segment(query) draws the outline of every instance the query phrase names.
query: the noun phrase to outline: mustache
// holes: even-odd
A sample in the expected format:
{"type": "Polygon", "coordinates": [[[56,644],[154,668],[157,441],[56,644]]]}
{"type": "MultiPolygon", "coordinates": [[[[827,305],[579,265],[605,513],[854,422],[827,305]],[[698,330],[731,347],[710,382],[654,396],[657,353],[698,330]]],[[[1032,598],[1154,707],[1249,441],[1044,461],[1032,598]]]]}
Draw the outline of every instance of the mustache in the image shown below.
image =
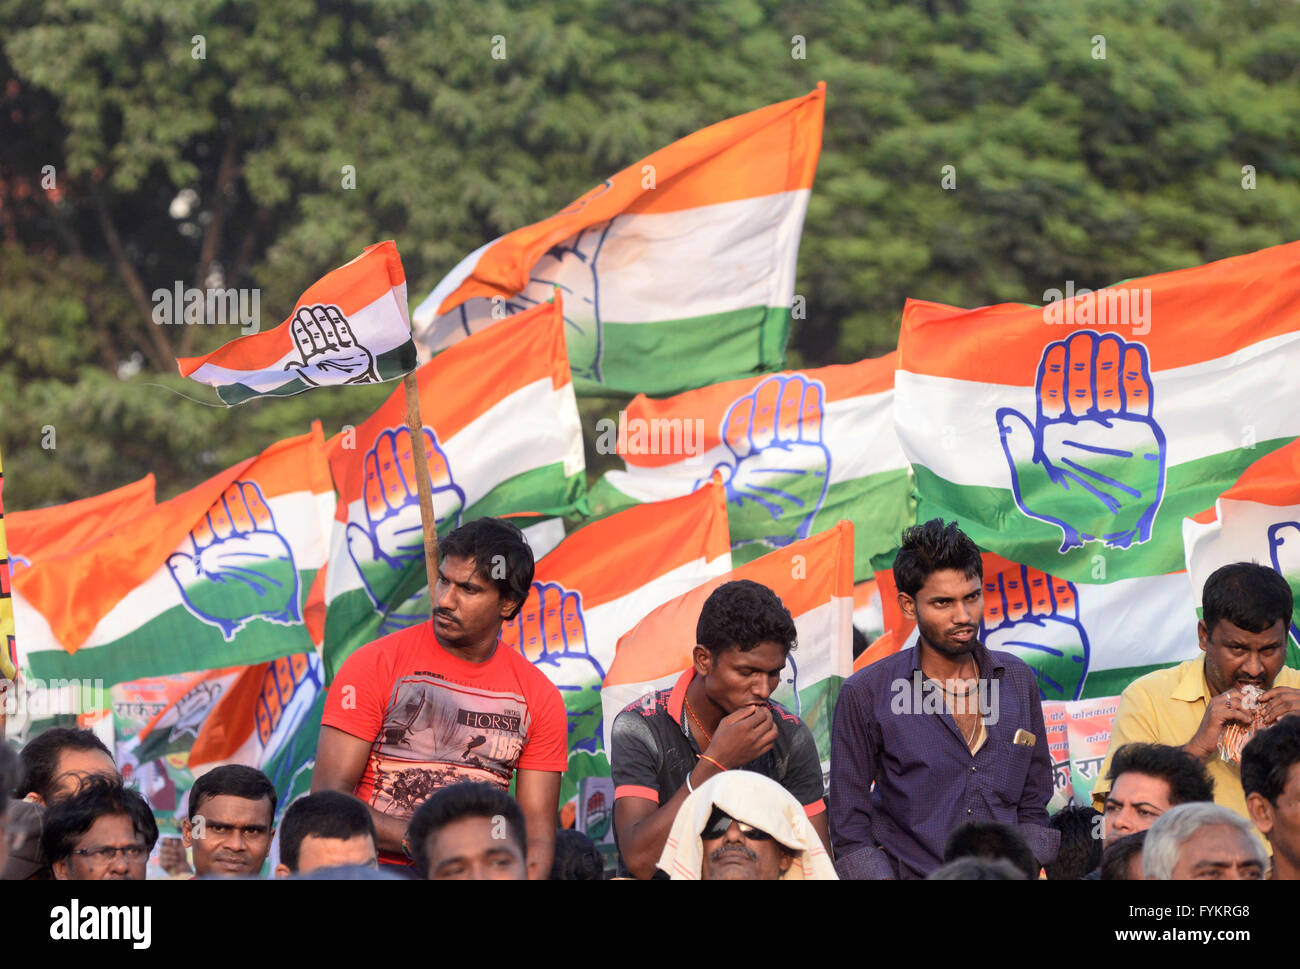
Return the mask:
{"type": "Polygon", "coordinates": [[[458,623],[453,614],[448,610],[441,608],[436,608],[433,612],[433,616],[440,616],[449,621],[454,623],[458,623]]]}
{"type": "Polygon", "coordinates": [[[750,862],[757,861],[757,855],[741,843],[734,842],[726,844],[714,850],[710,856],[710,859],[713,863],[719,861],[725,853],[733,851],[743,854],[750,862]]]}

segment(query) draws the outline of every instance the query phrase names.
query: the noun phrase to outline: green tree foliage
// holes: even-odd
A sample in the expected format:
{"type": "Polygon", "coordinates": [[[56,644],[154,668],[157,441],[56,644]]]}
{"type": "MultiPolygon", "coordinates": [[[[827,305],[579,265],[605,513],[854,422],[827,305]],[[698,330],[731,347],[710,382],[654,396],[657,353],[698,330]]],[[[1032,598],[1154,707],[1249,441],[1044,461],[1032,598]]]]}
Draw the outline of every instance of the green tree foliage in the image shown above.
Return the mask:
{"type": "MultiPolygon", "coordinates": [[[[967,0],[778,2],[774,0],[542,0],[519,6],[492,0],[195,0],[191,1],[0,0],[0,416],[10,507],[31,507],[99,492],[154,470],[165,498],[320,418],[328,433],[365,418],[389,388],[328,390],[218,410],[211,392],[176,376],[174,357],[208,351],[235,335],[230,327],[154,326],[150,293],[175,283],[260,288],[263,327],[279,323],[304,287],[372,242],[394,237],[403,253],[413,305],[464,255],[495,236],[550,214],[603,178],[693,129],[829,83],[825,144],[806,224],[797,285],[808,312],[795,326],[789,358],[798,366],[843,362],[892,350],[906,296],[970,305],[1040,301],[1047,287],[1102,285],[1290,241],[1300,220],[1300,7],[1272,1],[967,0]],[[1253,166],[1256,189],[1243,189],[1243,166],[1253,166]],[[56,428],[55,449],[41,447],[46,426],[56,428]]],[[[615,414],[619,400],[583,401],[584,423],[615,414]]]]}

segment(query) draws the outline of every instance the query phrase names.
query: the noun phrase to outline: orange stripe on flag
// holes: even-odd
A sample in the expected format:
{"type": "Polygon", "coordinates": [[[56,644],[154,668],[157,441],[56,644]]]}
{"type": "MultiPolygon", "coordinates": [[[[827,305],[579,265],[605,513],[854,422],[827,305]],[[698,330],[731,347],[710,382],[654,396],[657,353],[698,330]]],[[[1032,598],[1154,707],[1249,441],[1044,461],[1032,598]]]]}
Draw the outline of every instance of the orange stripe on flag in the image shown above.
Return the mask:
{"type": "Polygon", "coordinates": [[[218,701],[203,723],[191,748],[188,761],[191,766],[229,759],[251,735],[255,726],[255,717],[264,679],[271,662],[266,662],[249,666],[218,701]]]}
{"type": "MultiPolygon", "coordinates": [[[[1123,291],[1127,296],[1151,290],[1150,331],[1134,338],[1146,345],[1152,370],[1168,370],[1228,356],[1245,347],[1300,329],[1300,241],[1191,268],[1125,281],[1095,294],[1106,301],[1110,291],[1123,291]]],[[[1075,332],[1076,326],[1045,324],[1044,308],[1009,303],[967,310],[909,298],[904,307],[900,339],[900,369],[911,373],[1013,386],[1032,386],[1044,346],[1075,332]]],[[[1109,325],[1098,328],[1128,334],[1128,329],[1109,325]]],[[[1067,300],[1053,308],[1063,313],[1067,300]]]]}
{"type": "Polygon", "coordinates": [[[394,242],[390,240],[366,248],[361,255],[318,280],[301,295],[287,318],[275,328],[235,339],[211,353],[203,356],[178,358],[180,374],[188,377],[203,364],[210,363],[233,371],[256,372],[275,366],[294,346],[290,327],[299,306],[318,304],[336,304],[344,316],[349,316],[380,299],[405,282],[404,271],[394,242]]]}
{"type": "Polygon", "coordinates": [[[731,551],[724,489],[717,477],[712,482],[681,498],[638,505],[591,523],[572,533],[537,564],[537,582],[562,578],[566,588],[581,588],[584,611],[623,597],[671,571],[697,560],[700,547],[706,548],[705,559],[710,562],[731,551]]]}
{"type": "Polygon", "coordinates": [[[857,672],[874,662],[887,656],[897,653],[900,649],[900,643],[896,641],[892,631],[887,631],[879,637],[865,650],[860,654],[853,664],[853,671],[857,672]]]}
{"type": "MultiPolygon", "coordinates": [[[[1300,439],[1271,452],[1248,466],[1234,484],[1220,496],[1221,500],[1247,501],[1276,506],[1288,506],[1300,504],[1300,439]]],[[[1215,512],[1212,508],[1203,514],[1209,517],[1196,516],[1194,520],[1209,522],[1215,521],[1215,512]]]]}
{"type": "Polygon", "coordinates": [[[10,554],[20,554],[29,560],[65,554],[120,526],[155,506],[155,480],[152,473],[137,481],[105,493],[63,504],[30,511],[9,513],[4,520],[10,554]]]}
{"type": "Polygon", "coordinates": [[[629,166],[549,218],[514,231],[497,240],[480,257],[472,272],[438,306],[440,316],[473,297],[512,296],[527,287],[530,268],[554,245],[586,228],[625,212],[668,212],[811,187],[821,144],[825,94],[824,84],[807,95],[775,104],[706,127],[629,166]],[[649,170],[654,172],[654,188],[645,187],[649,170]]]}
{"type": "Polygon", "coordinates": [[[853,593],[853,525],[843,519],[832,528],[772,552],[708,582],[656,608],[618,641],[615,657],[605,678],[604,686],[651,681],[691,665],[697,623],[704,602],[715,589],[726,582],[745,579],[761,583],[774,591],[795,619],[836,597],[850,599],[853,593]]]}

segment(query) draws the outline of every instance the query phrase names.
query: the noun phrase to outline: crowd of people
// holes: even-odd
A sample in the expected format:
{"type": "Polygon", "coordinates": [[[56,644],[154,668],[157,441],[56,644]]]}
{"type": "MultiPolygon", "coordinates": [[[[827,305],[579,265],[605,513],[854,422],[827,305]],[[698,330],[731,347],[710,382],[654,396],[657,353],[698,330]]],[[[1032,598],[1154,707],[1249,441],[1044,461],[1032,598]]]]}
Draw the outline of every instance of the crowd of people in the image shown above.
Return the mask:
{"type": "MultiPolygon", "coordinates": [[[[791,615],[772,590],[751,581],[725,582],[708,597],[698,618],[692,664],[669,688],[646,695],[617,715],[609,736],[619,877],[646,879],[1273,879],[1300,880],[1300,673],[1284,665],[1293,607],[1291,589],[1274,570],[1252,563],[1230,563],[1205,582],[1197,657],[1136,679],[1123,693],[1092,805],[1050,808],[1055,787],[1035,671],[1012,653],[989,650],[978,638],[983,610],[981,553],[956,525],[934,520],[905,531],[894,567],[901,611],[917,628],[916,644],[866,666],[844,682],[834,709],[828,787],[814,736],[803,720],[770,698],[797,640],[791,615]]],[[[558,827],[561,778],[567,763],[567,719],[559,691],[535,666],[500,642],[501,625],[517,616],[532,587],[533,557],[519,529],[499,519],[478,519],[443,539],[431,621],[378,639],[348,657],[329,688],[310,792],[288,806],[277,824],[278,791],[262,771],[233,763],[203,772],[189,791],[181,840],[163,839],[158,862],[172,877],[260,878],[276,843],[275,878],[590,879],[609,877],[596,846],[582,832],[558,827]]],[[[109,749],[91,731],[54,727],[36,735],[18,752],[0,743],[0,868],[5,879],[144,879],[160,833],[146,799],[123,783],[109,749]]]]}

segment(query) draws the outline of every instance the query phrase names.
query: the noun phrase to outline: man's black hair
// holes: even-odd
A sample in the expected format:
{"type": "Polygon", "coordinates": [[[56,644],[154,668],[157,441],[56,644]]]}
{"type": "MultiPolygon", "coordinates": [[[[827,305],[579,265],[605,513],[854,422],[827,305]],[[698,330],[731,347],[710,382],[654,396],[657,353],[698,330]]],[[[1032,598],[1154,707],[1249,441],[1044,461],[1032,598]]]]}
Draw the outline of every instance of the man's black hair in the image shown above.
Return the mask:
{"type": "Polygon", "coordinates": [[[474,559],[476,573],[495,585],[501,598],[518,602],[517,607],[505,618],[509,620],[516,617],[526,601],[531,589],[534,575],[534,556],[521,530],[509,521],[484,517],[464,524],[437,542],[440,563],[450,556],[474,559]]]}
{"type": "Polygon", "coordinates": [[[189,819],[193,820],[199,814],[203,799],[221,796],[232,796],[253,800],[270,799],[272,824],[274,820],[278,797],[275,788],[264,772],[251,767],[233,764],[217,767],[205,773],[195,780],[189,792],[187,808],[189,819]]]}
{"type": "Polygon", "coordinates": [[[417,809],[408,825],[407,838],[412,858],[421,878],[426,879],[429,873],[428,842],[430,837],[447,825],[466,818],[479,817],[491,819],[502,816],[507,823],[509,835],[515,841],[526,861],[527,853],[526,828],[522,811],[516,801],[505,791],[493,785],[480,782],[460,782],[438,790],[417,809]]]}
{"type": "Polygon", "coordinates": [[[136,792],[124,787],[120,780],[99,775],[92,775],[83,779],[75,794],[55,804],[45,813],[41,842],[42,851],[48,864],[69,858],[79,840],[100,817],[123,815],[130,816],[135,833],[143,839],[151,852],[157,840],[159,832],[152,813],[145,799],[136,792]]]}
{"type": "Polygon", "coordinates": [[[1025,873],[1015,865],[1005,859],[998,859],[970,856],[963,856],[945,864],[928,875],[926,880],[1025,880],[1025,873]]]}
{"type": "Polygon", "coordinates": [[[1069,805],[1059,811],[1049,819],[1049,826],[1061,833],[1060,847],[1054,861],[1043,866],[1048,880],[1078,880],[1097,868],[1100,862],[1102,850],[1102,842],[1099,836],[1101,814],[1090,806],[1069,805]]]}
{"type": "Polygon", "coordinates": [[[852,634],[853,638],[852,654],[855,661],[868,647],[870,642],[864,633],[856,627],[853,628],[852,634]]]}
{"type": "Polygon", "coordinates": [[[598,881],[603,879],[603,866],[599,852],[593,841],[585,833],[572,829],[557,829],[552,867],[548,880],[594,880],[598,881]]]}
{"type": "Polygon", "coordinates": [[[48,805],[56,777],[61,756],[65,750],[98,750],[113,760],[112,754],[104,743],[91,730],[62,727],[52,727],[43,731],[27,742],[20,754],[24,776],[15,795],[20,798],[36,792],[48,805]]]}
{"type": "Polygon", "coordinates": [[[1112,783],[1122,774],[1132,772],[1162,779],[1168,784],[1170,805],[1213,800],[1214,783],[1205,766],[1199,759],[1177,747],[1148,743],[1130,743],[1119,748],[1112,759],[1107,776],[1112,783]]]}
{"type": "Polygon", "coordinates": [[[965,857],[975,857],[989,860],[1002,859],[1011,863],[1030,880],[1037,879],[1040,866],[1024,839],[1012,828],[1001,823],[972,821],[964,823],[953,831],[946,843],[943,858],[945,864],[965,857]]]}
{"type": "Polygon", "coordinates": [[[797,631],[792,617],[775,592],[766,586],[750,580],[735,580],[720,585],[708,597],[703,605],[697,625],[696,642],[709,650],[715,659],[725,650],[733,647],[741,651],[750,651],[763,642],[778,642],[786,654],[796,647],[797,631]]]}
{"type": "Polygon", "coordinates": [[[292,802],[286,810],[280,826],[280,859],[293,873],[298,871],[302,841],[307,837],[347,840],[360,835],[367,835],[374,843],[376,835],[372,816],[368,807],[356,797],[341,792],[325,790],[304,796],[292,802]]]}
{"type": "Polygon", "coordinates": [[[1241,781],[1245,795],[1258,792],[1275,807],[1286,785],[1290,768],[1300,762],[1300,716],[1286,716],[1270,727],[1256,733],[1241,752],[1241,781]]]}
{"type": "Polygon", "coordinates": [[[893,567],[894,579],[898,591],[913,597],[917,595],[932,573],[942,570],[955,570],[970,578],[983,578],[983,565],[979,550],[972,540],[962,532],[955,521],[945,524],[942,519],[936,518],[904,530],[893,567]]]}
{"type": "Polygon", "coordinates": [[[1238,562],[1223,566],[1213,572],[1205,582],[1202,594],[1203,618],[1207,631],[1212,632],[1219,620],[1226,620],[1248,632],[1262,633],[1281,619],[1288,627],[1291,622],[1294,602],[1291,588],[1285,579],[1273,569],[1256,563],[1238,562]]]}
{"type": "Polygon", "coordinates": [[[1099,880],[1129,880],[1128,866],[1132,857],[1140,853],[1143,849],[1146,834],[1145,830],[1107,842],[1101,856],[1099,880]]]}

